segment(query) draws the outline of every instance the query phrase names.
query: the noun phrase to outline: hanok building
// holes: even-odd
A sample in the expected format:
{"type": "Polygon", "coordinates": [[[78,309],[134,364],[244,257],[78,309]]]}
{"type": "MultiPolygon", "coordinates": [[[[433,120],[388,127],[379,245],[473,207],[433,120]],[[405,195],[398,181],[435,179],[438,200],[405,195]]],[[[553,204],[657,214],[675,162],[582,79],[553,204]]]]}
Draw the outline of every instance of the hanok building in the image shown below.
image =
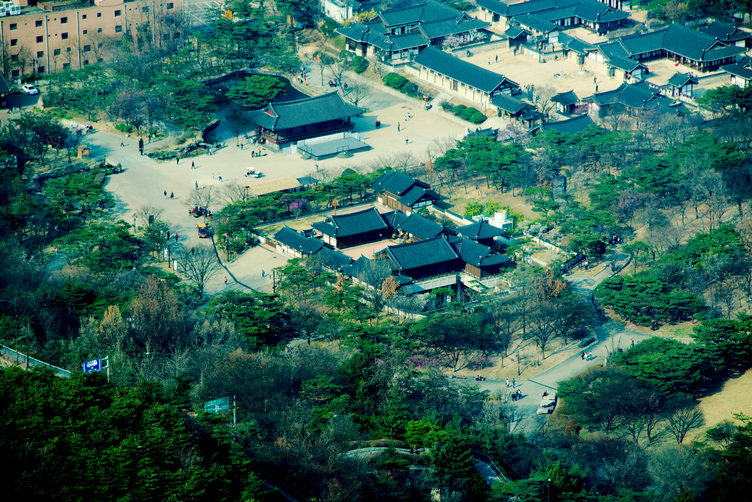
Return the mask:
{"type": "Polygon", "coordinates": [[[489,106],[493,98],[503,94],[510,95],[519,92],[519,85],[502,75],[459,59],[434,47],[428,47],[415,60],[414,64],[418,67],[419,72],[418,77],[425,81],[485,107],[489,106]]]}
{"type": "Polygon", "coordinates": [[[276,247],[278,252],[290,255],[297,258],[301,258],[315,254],[323,248],[324,244],[321,240],[311,237],[307,237],[285,225],[282,229],[277,232],[273,237],[276,242],[276,247]]]}
{"type": "Polygon", "coordinates": [[[364,23],[355,23],[335,31],[346,38],[346,49],[360,56],[371,58],[390,64],[412,59],[428,46],[443,48],[445,40],[449,37],[461,44],[476,43],[490,38],[490,34],[482,30],[489,24],[471,17],[463,12],[430,0],[421,4],[381,11],[372,19],[364,23]]]}
{"type": "Polygon", "coordinates": [[[718,21],[715,21],[706,26],[698,28],[698,31],[710,36],[714,37],[726,45],[733,45],[739,47],[751,48],[752,44],[752,33],[742,30],[731,24],[718,21]]]}
{"type": "Polygon", "coordinates": [[[458,236],[446,238],[455,250],[464,264],[464,272],[474,277],[481,279],[500,274],[502,268],[513,267],[513,262],[509,257],[503,254],[496,252],[491,248],[466,237],[458,236]]]}
{"type": "Polygon", "coordinates": [[[588,114],[584,114],[577,117],[559,121],[553,122],[542,123],[538,125],[531,131],[534,136],[540,133],[545,133],[549,131],[556,131],[563,134],[576,134],[585,130],[591,126],[596,126],[596,125],[588,114]]]}
{"type": "Polygon", "coordinates": [[[504,249],[511,245],[512,241],[504,230],[494,226],[484,219],[471,224],[463,226],[457,228],[457,233],[462,236],[497,251],[504,249]]]}
{"type": "Polygon", "coordinates": [[[568,91],[563,93],[559,93],[550,100],[555,103],[558,112],[564,114],[570,114],[574,113],[576,107],[580,100],[574,91],[568,91]]]}
{"type": "Polygon", "coordinates": [[[445,228],[440,224],[430,220],[416,213],[406,216],[400,211],[395,211],[395,213],[403,216],[396,218],[392,227],[398,232],[398,236],[406,238],[413,241],[430,239],[441,235],[445,232],[445,228]]]}
{"type": "Polygon", "coordinates": [[[344,248],[381,240],[391,236],[392,229],[385,221],[376,208],[371,208],[360,211],[341,215],[334,215],[327,217],[324,221],[312,223],[312,227],[321,233],[323,242],[337,248],[344,248]]]}
{"type": "Polygon", "coordinates": [[[690,74],[686,74],[678,72],[668,79],[668,83],[662,87],[667,95],[674,97],[687,97],[691,98],[693,95],[693,86],[699,84],[699,82],[695,77],[690,74]]]}
{"type": "Polygon", "coordinates": [[[408,216],[417,208],[433,205],[434,202],[440,200],[441,196],[432,190],[429,184],[425,183],[399,171],[383,173],[377,180],[372,183],[372,188],[377,194],[377,199],[379,203],[391,208],[399,210],[408,216]]]}
{"type": "Polygon", "coordinates": [[[482,30],[489,24],[475,19],[460,11],[431,0],[417,5],[385,10],[380,12],[371,20],[365,23],[357,23],[335,30],[346,38],[346,49],[361,56],[379,60],[388,64],[411,60],[428,46],[443,48],[445,40],[450,37],[461,44],[476,43],[490,38],[490,34],[482,30]]]}
{"type": "Polygon", "coordinates": [[[389,246],[375,256],[376,258],[385,257],[391,261],[395,269],[399,274],[408,276],[414,280],[435,276],[454,273],[462,269],[464,265],[459,255],[443,235],[435,238],[394,246],[389,246]]]}
{"type": "Polygon", "coordinates": [[[531,104],[511,96],[501,94],[494,97],[491,102],[498,110],[499,117],[506,117],[523,122],[528,128],[532,127],[535,122],[541,119],[541,115],[533,104],[531,104]]]}
{"type": "Polygon", "coordinates": [[[721,70],[727,73],[731,76],[731,83],[743,89],[752,83],[752,58],[745,56],[739,59],[740,60],[733,64],[722,66],[721,70]]]}
{"type": "Polygon", "coordinates": [[[257,126],[257,134],[273,147],[280,148],[285,145],[297,141],[339,133],[351,131],[355,126],[350,118],[365,113],[364,109],[346,103],[336,91],[320,96],[285,102],[271,102],[264,108],[257,110],[249,111],[246,116],[257,126]]]}
{"type": "Polygon", "coordinates": [[[640,111],[651,110],[669,114],[680,115],[684,113],[684,106],[661,94],[659,90],[649,88],[644,82],[636,85],[624,83],[616,89],[595,94],[587,99],[591,102],[590,113],[598,118],[609,114],[628,113],[632,114],[640,111]]]}
{"type": "Polygon", "coordinates": [[[650,32],[621,37],[614,40],[597,45],[598,53],[591,53],[587,56],[599,62],[617,61],[617,59],[626,59],[641,63],[667,58],[679,63],[684,64],[702,72],[713,71],[724,65],[732,64],[737,56],[745,52],[746,48],[727,44],[710,35],[689,28],[681,24],[674,23],[666,27],[650,32]]]}
{"type": "Polygon", "coordinates": [[[509,27],[517,25],[525,28],[531,36],[537,34],[533,32],[538,31],[538,35],[551,32],[550,26],[554,25],[562,29],[584,27],[596,33],[604,33],[618,29],[629,15],[621,10],[622,0],[610,0],[602,2],[594,0],[535,0],[508,4],[497,0],[476,0],[477,4],[483,13],[484,19],[496,22],[502,21],[509,27]]]}

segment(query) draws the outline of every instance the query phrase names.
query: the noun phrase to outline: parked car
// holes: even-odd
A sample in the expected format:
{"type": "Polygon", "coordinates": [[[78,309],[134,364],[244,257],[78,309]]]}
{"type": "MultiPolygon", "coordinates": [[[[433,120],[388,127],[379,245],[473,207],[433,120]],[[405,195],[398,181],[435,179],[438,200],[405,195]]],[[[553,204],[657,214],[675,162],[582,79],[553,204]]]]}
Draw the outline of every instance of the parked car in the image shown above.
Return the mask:
{"type": "Polygon", "coordinates": [[[210,236],[210,232],[208,224],[204,223],[201,223],[197,225],[198,233],[199,238],[207,238],[210,236]]]}
{"type": "Polygon", "coordinates": [[[38,88],[33,84],[24,84],[22,87],[23,92],[30,95],[36,95],[40,92],[38,88]]]}

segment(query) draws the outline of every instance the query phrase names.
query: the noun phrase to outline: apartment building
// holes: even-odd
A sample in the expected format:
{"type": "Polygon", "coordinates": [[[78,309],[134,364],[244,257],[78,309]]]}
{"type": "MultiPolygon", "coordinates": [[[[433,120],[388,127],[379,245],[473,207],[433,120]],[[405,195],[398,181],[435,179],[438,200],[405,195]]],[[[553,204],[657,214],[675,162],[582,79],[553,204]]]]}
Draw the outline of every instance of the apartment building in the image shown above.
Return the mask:
{"type": "Polygon", "coordinates": [[[2,68],[8,78],[14,79],[35,73],[41,74],[72,69],[81,69],[104,59],[113,42],[123,41],[127,37],[138,47],[151,44],[160,47],[165,47],[175,43],[183,36],[183,0],[15,0],[16,5],[20,6],[20,14],[0,17],[0,44],[2,68]]]}

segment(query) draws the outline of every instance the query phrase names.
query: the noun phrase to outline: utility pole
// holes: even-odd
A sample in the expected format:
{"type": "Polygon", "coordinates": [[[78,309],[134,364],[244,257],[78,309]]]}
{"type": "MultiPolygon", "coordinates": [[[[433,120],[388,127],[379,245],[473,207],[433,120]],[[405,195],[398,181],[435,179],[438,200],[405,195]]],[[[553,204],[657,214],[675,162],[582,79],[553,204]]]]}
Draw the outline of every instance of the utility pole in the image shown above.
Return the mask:
{"type": "Polygon", "coordinates": [[[236,427],[237,423],[236,416],[237,406],[236,395],[233,395],[233,426],[236,427]]]}

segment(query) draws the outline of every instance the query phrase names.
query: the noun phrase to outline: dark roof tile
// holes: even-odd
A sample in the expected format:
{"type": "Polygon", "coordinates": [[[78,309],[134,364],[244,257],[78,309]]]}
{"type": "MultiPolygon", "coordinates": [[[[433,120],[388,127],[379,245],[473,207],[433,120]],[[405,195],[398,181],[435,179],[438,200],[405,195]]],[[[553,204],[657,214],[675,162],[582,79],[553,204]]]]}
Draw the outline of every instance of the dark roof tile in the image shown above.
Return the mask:
{"type": "Polygon", "coordinates": [[[415,58],[415,63],[438,73],[454,79],[464,84],[488,93],[502,87],[520,87],[504,76],[464,61],[433,47],[427,47],[422,53],[415,58]]]}
{"type": "Polygon", "coordinates": [[[338,119],[343,119],[361,114],[366,110],[346,103],[336,91],[324,95],[293,101],[270,103],[264,108],[247,112],[247,117],[254,123],[269,130],[281,130],[338,119]]]}

